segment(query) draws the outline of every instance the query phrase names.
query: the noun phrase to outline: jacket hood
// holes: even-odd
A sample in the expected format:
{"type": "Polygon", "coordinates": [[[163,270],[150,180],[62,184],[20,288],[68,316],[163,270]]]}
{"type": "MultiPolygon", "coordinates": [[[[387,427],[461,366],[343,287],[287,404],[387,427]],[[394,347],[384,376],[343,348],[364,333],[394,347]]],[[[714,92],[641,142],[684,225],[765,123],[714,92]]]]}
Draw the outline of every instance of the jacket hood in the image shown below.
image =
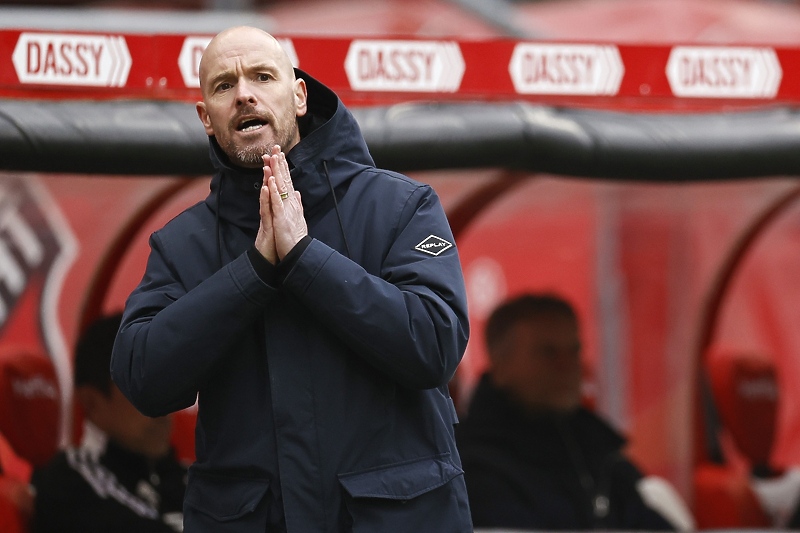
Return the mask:
{"type": "MultiPolygon", "coordinates": [[[[348,181],[359,171],[374,164],[356,120],[334,92],[323,84],[299,69],[295,69],[296,76],[305,80],[308,94],[308,114],[298,119],[301,141],[290,150],[287,156],[295,189],[300,190],[305,212],[310,211],[330,194],[331,187],[335,188],[348,181]]],[[[216,141],[215,137],[209,136],[211,161],[216,171],[212,178],[206,203],[221,219],[246,229],[256,230],[259,224],[259,194],[263,177],[263,170],[240,167],[232,163],[216,141]]]]}

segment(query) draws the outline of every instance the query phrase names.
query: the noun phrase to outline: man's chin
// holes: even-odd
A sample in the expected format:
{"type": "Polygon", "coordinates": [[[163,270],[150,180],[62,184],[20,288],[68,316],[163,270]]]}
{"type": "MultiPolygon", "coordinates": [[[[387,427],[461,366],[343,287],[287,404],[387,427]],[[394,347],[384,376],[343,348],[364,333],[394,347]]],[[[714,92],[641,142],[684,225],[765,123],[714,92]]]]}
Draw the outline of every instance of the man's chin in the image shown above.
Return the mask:
{"type": "Polygon", "coordinates": [[[241,166],[252,168],[259,168],[263,166],[263,161],[262,156],[270,151],[267,146],[249,146],[238,150],[232,158],[235,163],[241,166]]]}

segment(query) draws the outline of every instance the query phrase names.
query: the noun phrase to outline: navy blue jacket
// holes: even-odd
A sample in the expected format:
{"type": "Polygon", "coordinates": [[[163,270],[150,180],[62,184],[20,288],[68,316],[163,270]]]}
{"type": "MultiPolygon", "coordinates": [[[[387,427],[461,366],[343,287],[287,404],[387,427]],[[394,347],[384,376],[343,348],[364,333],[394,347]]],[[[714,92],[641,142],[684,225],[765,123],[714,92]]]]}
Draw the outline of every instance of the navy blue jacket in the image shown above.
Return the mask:
{"type": "Polygon", "coordinates": [[[310,117],[302,121],[300,143],[287,154],[295,189],[300,190],[310,234],[275,268],[253,250],[259,222],[258,197],[263,171],[234,167],[211,138],[211,156],[217,168],[208,198],[183,212],[150,237],[151,251],[143,279],[127,301],[111,364],[114,382],[144,414],[159,416],[199,402],[195,463],[190,469],[184,513],[187,531],[278,531],[282,522],[288,532],[463,532],[472,530],[464,480],[453,432],[456,416],[447,388],[465,349],[469,331],[465,289],[455,242],[439,200],[432,188],[397,173],[376,169],[354,118],[330,89],[298,71],[308,84],[310,117]],[[335,189],[339,217],[330,191],[335,189]]]}

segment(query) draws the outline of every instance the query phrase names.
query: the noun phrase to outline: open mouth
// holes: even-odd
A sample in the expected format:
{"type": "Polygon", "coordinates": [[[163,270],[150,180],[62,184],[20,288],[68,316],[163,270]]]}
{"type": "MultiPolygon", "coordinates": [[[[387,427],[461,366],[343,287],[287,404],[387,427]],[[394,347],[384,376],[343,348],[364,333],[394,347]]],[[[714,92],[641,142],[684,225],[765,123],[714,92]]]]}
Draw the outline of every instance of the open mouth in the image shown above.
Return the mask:
{"type": "Polygon", "coordinates": [[[237,127],[237,131],[244,132],[250,132],[255,131],[261,128],[267,124],[267,121],[259,118],[249,118],[242,121],[237,127]]]}

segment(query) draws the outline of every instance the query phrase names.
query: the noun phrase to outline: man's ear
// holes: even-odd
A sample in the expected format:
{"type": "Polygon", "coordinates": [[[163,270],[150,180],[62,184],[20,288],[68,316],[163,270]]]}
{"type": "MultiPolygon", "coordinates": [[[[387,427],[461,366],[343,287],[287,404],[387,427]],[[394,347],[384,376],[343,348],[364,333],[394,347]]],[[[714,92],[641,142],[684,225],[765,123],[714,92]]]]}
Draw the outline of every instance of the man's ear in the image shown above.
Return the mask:
{"type": "Polygon", "coordinates": [[[305,115],[307,112],[307,90],[305,82],[302,78],[296,78],[294,88],[296,112],[296,116],[300,117],[305,115]]]}
{"type": "Polygon", "coordinates": [[[204,102],[201,101],[196,103],[196,111],[201,121],[208,136],[214,136],[214,131],[204,102]]]}

